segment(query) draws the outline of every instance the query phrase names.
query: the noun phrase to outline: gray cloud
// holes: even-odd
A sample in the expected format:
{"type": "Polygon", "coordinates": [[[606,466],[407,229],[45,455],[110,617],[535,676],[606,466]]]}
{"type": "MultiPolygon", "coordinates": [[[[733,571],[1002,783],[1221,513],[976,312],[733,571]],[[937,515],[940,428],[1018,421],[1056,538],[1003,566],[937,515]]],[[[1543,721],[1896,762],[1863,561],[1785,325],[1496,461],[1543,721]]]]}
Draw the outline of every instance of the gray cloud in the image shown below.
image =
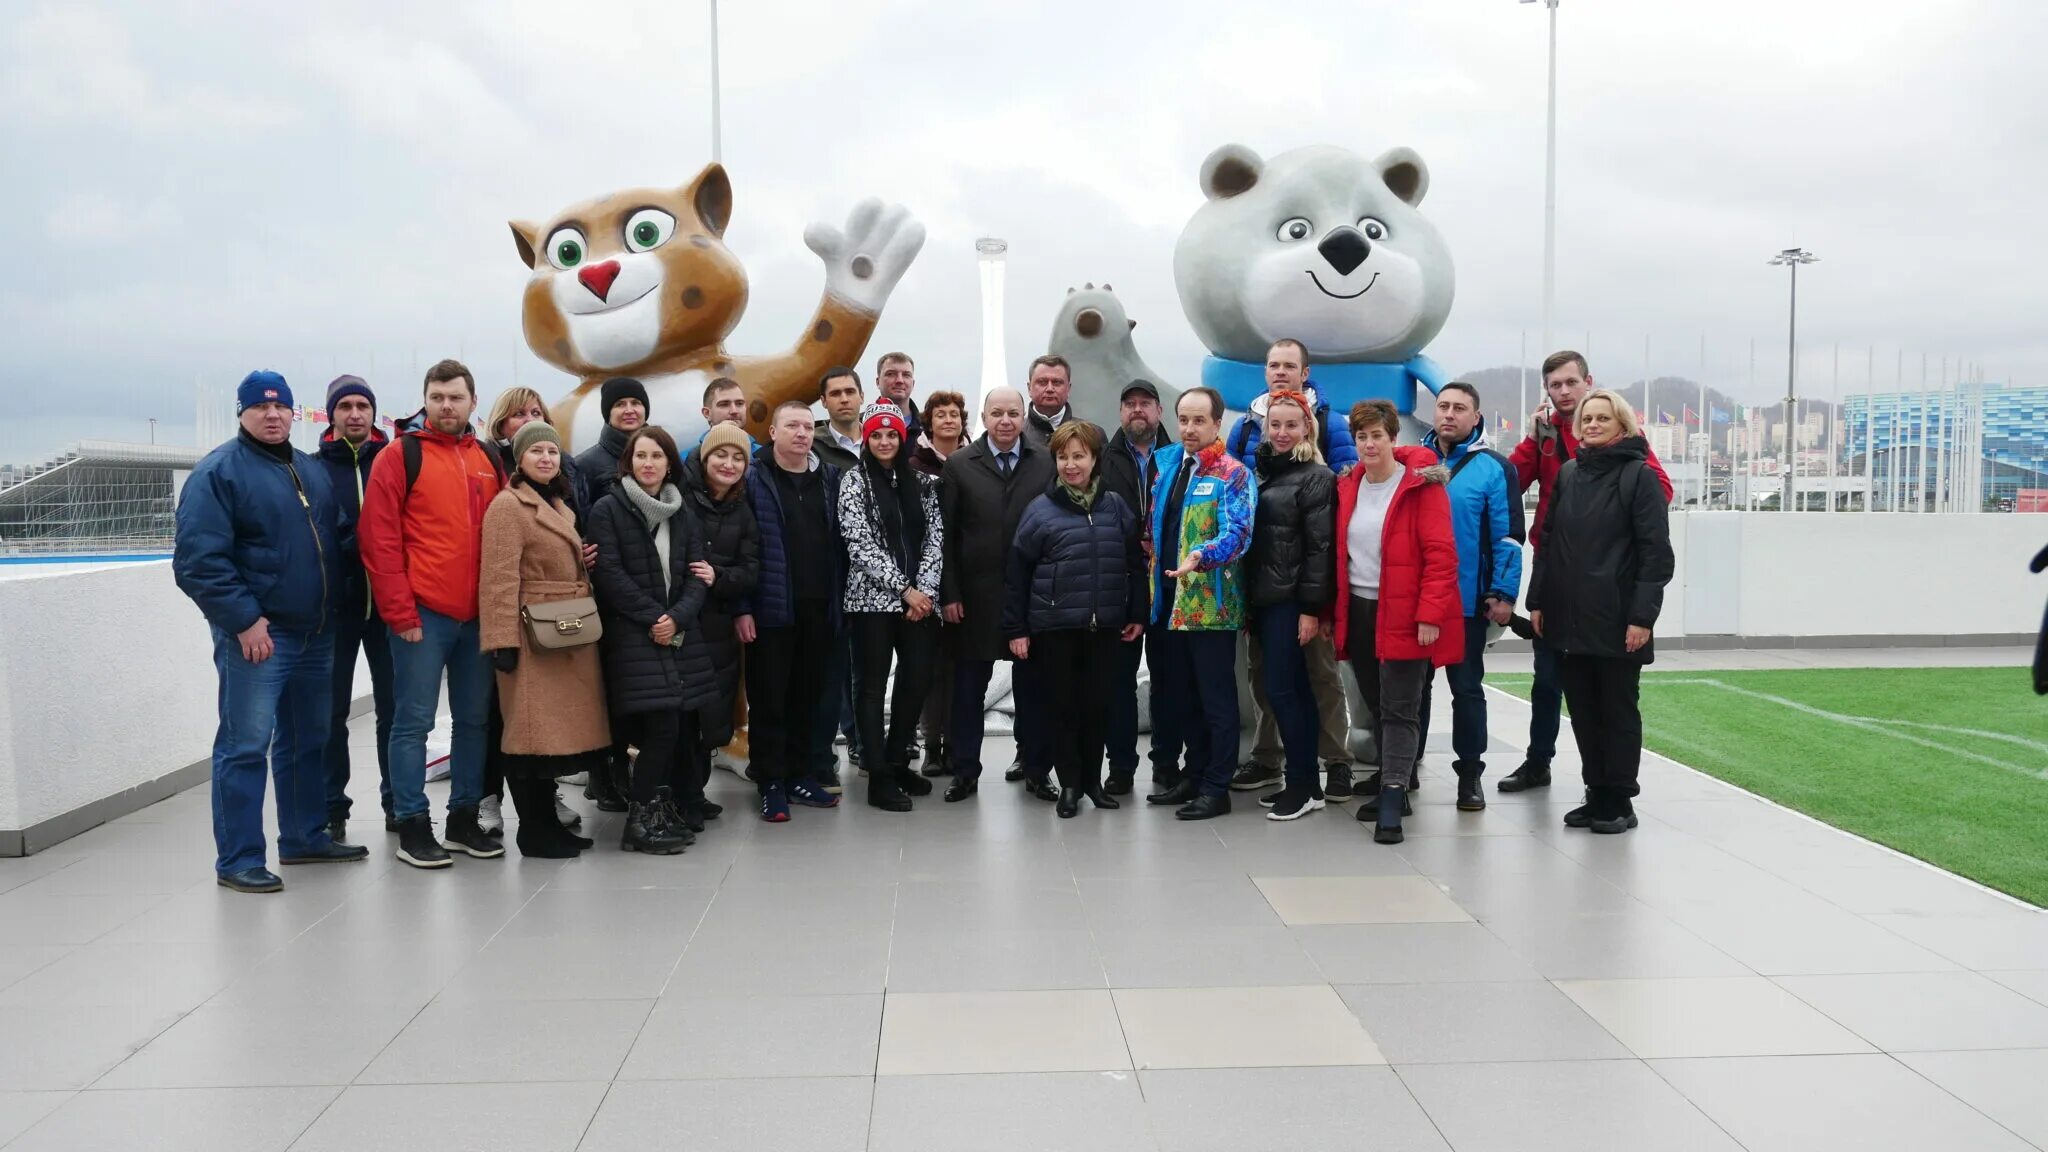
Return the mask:
{"type": "MultiPolygon", "coordinates": [[[[686,182],[709,156],[705,19],[700,5],[633,3],[301,6],[134,3],[13,6],[0,20],[1,238],[10,257],[0,275],[0,459],[43,455],[84,434],[141,437],[152,414],[175,436],[198,383],[226,385],[257,364],[280,368],[309,396],[338,371],[365,372],[398,409],[432,359],[459,353],[486,388],[563,380],[525,352],[517,326],[522,267],[504,226],[625,185],[686,182]]],[[[749,267],[755,295],[732,347],[765,352],[794,338],[823,280],[800,231],[872,194],[910,204],[931,236],[884,318],[873,345],[913,351],[925,386],[972,383],[980,370],[972,238],[993,232],[1012,241],[1006,334],[1017,370],[1041,344],[1066,286],[1109,280],[1128,303],[1145,357],[1178,382],[1192,380],[1202,351],[1181,319],[1170,271],[1173,237],[1198,202],[1193,173],[1210,148],[1234,140],[1270,154],[1304,143],[1417,147],[1432,167],[1431,212],[1459,258],[1459,304],[1431,353],[1453,371],[1512,362],[1539,326],[1544,17],[1539,6],[1303,0],[1282,14],[1214,1],[1178,6],[884,2],[847,5],[756,0],[723,8],[725,156],[738,196],[730,242],[749,267]]],[[[1645,336],[1656,374],[1696,373],[1703,333],[1715,385],[1761,403],[1782,388],[1784,274],[1763,259],[1794,242],[1824,257],[1802,277],[1802,373],[1822,388],[1838,341],[1854,387],[1873,344],[1884,381],[1902,347],[1911,383],[1923,352],[2037,384],[2048,371],[2040,278],[2048,237],[2034,203],[2048,176],[2048,92],[2030,55],[2048,32],[2048,12],[2030,0],[1842,5],[1832,0],[1725,0],[1709,6],[1566,0],[1561,14],[1558,343],[1585,343],[1608,380],[1641,376],[1645,336]]]]}

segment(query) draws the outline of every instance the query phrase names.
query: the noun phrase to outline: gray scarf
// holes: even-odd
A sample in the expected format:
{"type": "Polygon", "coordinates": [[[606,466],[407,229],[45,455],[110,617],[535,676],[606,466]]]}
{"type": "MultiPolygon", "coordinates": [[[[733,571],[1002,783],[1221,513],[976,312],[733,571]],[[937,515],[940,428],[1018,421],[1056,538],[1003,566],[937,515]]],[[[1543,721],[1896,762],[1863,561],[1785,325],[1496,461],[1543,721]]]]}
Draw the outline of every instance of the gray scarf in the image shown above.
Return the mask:
{"type": "Polygon", "coordinates": [[[629,504],[645,522],[650,532],[655,530],[682,508],[682,495],[678,487],[672,482],[665,481],[658,495],[651,495],[636,481],[629,478],[622,481],[620,486],[629,504]]]}

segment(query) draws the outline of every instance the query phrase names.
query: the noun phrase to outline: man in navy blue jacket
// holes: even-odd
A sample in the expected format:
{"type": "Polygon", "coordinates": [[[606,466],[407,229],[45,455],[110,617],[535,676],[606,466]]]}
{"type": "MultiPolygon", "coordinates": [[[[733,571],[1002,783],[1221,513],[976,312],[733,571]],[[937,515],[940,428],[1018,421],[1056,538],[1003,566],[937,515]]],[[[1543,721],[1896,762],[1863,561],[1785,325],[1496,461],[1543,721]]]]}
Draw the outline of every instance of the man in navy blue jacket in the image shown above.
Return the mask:
{"type": "Polygon", "coordinates": [[[390,636],[371,596],[356,537],[362,497],[373,460],[390,441],[376,426],[376,400],[370,387],[359,376],[342,375],[329,384],[326,406],[330,428],[318,445],[319,462],[325,466],[337,506],[340,580],[334,600],[334,651],[329,734],[323,758],[326,783],[326,808],[329,836],[338,843],[346,840],[346,823],[353,805],[347,792],[351,771],[347,722],[354,695],[354,675],[359,654],[368,661],[371,674],[381,798],[387,829],[393,831],[388,752],[393,710],[390,636]]]}
{"type": "Polygon", "coordinates": [[[236,439],[213,450],[196,466],[183,488],[176,514],[174,575],[180,589],[198,605],[213,632],[215,664],[220,676],[220,717],[211,761],[218,884],[242,892],[278,892],[283,883],[267,866],[262,807],[267,771],[276,778],[280,862],[285,865],[363,860],[368,849],[334,843],[325,826],[323,758],[329,728],[333,646],[331,616],[340,574],[337,508],[325,468],[289,443],[293,412],[291,391],[281,375],[258,370],[242,380],[236,397],[241,429],[236,439]]]}
{"type": "MultiPolygon", "coordinates": [[[[1506,625],[1520,592],[1522,576],[1523,515],[1514,466],[1490,447],[1476,389],[1466,382],[1447,383],[1437,397],[1434,428],[1422,440],[1451,471],[1448,487],[1459,560],[1459,577],[1466,623],[1464,660],[1443,670],[1452,691],[1454,768],[1458,776],[1458,809],[1468,811],[1484,810],[1485,802],[1480,783],[1488,739],[1483,660],[1489,624],[1506,625]]],[[[1426,741],[1429,701],[1425,692],[1420,726],[1426,741]]]]}
{"type": "Polygon", "coordinates": [[[838,711],[829,672],[843,637],[841,598],[845,590],[846,564],[837,509],[840,472],[812,452],[813,431],[808,405],[794,401],[782,404],[771,415],[770,444],[759,450],[747,474],[748,496],[759,527],[761,556],[759,580],[735,625],[739,638],[748,647],[742,663],[749,706],[750,772],[760,790],[761,819],[775,824],[789,821],[789,804],[833,808],[839,800],[816,775],[813,728],[838,711]]]}

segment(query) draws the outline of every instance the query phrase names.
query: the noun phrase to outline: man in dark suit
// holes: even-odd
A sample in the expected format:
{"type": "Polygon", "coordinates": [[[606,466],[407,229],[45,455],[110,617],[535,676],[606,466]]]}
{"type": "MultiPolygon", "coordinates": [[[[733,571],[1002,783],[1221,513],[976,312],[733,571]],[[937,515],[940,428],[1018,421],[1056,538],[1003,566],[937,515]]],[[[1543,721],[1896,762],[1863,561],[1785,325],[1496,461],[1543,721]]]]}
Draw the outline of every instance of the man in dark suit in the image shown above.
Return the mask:
{"type": "MultiPolygon", "coordinates": [[[[1024,400],[1014,388],[991,389],[983,404],[984,435],[946,460],[941,491],[945,553],[940,601],[945,622],[959,629],[951,721],[947,741],[956,775],[944,798],[955,803],[977,794],[985,694],[996,662],[1010,658],[1000,627],[1008,549],[1026,507],[1053,483],[1054,467],[1048,452],[1026,440],[1024,400]]],[[[1016,737],[1028,791],[1042,799],[1056,802],[1058,795],[1046,778],[1051,768],[1050,745],[1039,710],[1043,692],[1026,660],[1015,665],[1016,737]]]]}

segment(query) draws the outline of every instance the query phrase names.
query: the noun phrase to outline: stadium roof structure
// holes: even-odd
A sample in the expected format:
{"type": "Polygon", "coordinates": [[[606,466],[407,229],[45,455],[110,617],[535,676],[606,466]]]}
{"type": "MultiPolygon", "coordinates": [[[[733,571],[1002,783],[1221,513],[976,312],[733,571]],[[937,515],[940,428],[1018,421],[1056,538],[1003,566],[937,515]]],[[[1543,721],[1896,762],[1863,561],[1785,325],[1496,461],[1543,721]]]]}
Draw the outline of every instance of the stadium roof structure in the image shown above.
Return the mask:
{"type": "Polygon", "coordinates": [[[173,542],[175,501],[181,474],[189,472],[206,453],[195,448],[84,439],[53,459],[31,467],[0,489],[0,552],[70,552],[116,549],[136,551],[169,550],[173,542]]]}

